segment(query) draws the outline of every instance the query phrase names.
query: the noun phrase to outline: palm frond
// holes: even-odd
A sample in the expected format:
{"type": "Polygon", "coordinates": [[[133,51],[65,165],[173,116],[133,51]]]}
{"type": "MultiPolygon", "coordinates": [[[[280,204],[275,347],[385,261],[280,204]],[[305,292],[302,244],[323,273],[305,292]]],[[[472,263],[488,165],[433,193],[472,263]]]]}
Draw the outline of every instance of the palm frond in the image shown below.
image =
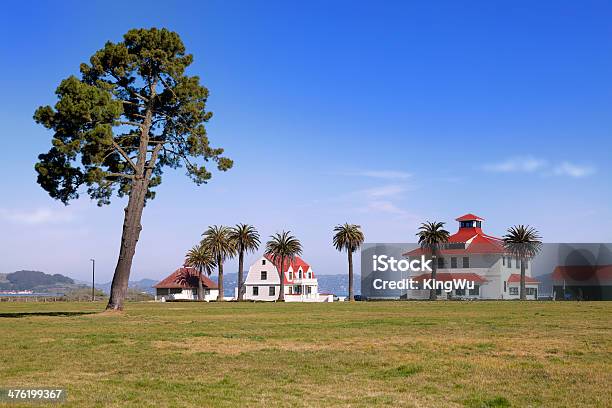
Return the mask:
{"type": "Polygon", "coordinates": [[[436,221],[430,222],[429,221],[421,224],[419,231],[417,234],[419,246],[425,250],[437,252],[441,245],[447,242],[451,234],[446,230],[444,228],[445,223],[436,221]]]}
{"type": "Polygon", "coordinates": [[[237,224],[236,226],[231,228],[229,233],[230,237],[235,243],[237,251],[247,252],[255,252],[259,248],[260,242],[260,236],[257,230],[253,226],[246,224],[237,224]]]}
{"type": "Polygon", "coordinates": [[[198,269],[201,273],[205,273],[210,276],[212,272],[216,266],[215,258],[205,245],[200,244],[195,246],[187,252],[185,260],[187,265],[198,269]]]}
{"type": "Polygon", "coordinates": [[[353,252],[357,250],[365,240],[364,235],[361,229],[360,225],[346,223],[335,227],[334,226],[333,246],[339,251],[345,250],[348,251],[353,252]]]}
{"type": "Polygon", "coordinates": [[[218,262],[231,258],[236,255],[237,249],[236,242],[231,237],[231,231],[229,227],[213,225],[208,228],[203,234],[203,238],[201,243],[213,256],[218,262]]]}
{"type": "MultiPolygon", "coordinates": [[[[276,265],[281,259],[289,262],[302,253],[302,247],[300,242],[297,238],[290,234],[290,231],[284,231],[281,233],[277,233],[270,237],[271,238],[266,244],[265,254],[271,257],[276,265]]],[[[284,270],[284,265],[282,265],[280,270],[284,270]]]]}
{"type": "Polygon", "coordinates": [[[532,258],[540,252],[542,246],[541,237],[536,229],[527,225],[518,225],[509,228],[506,235],[503,236],[504,247],[511,254],[522,259],[532,258]]]}

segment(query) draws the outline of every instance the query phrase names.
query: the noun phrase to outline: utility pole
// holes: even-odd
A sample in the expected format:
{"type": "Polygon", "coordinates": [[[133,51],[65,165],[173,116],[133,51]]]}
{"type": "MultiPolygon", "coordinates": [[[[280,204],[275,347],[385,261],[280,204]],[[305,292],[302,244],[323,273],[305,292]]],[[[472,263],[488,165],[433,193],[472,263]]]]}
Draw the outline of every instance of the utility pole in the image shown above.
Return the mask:
{"type": "Polygon", "coordinates": [[[93,259],[89,259],[92,261],[92,302],[95,301],[95,259],[91,258],[93,259]]]}

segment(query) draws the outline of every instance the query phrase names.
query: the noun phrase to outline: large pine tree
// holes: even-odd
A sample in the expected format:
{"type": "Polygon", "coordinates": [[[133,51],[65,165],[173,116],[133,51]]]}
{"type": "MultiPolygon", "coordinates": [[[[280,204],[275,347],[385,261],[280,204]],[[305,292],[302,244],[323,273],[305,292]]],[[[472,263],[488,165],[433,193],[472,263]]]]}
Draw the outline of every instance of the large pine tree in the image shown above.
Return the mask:
{"type": "Polygon", "coordinates": [[[80,67],[80,78],[71,76],[61,82],[56,91],[58,101],[54,107],[48,106],[39,107],[33,116],[37,122],[54,131],[51,150],[40,156],[36,168],[39,183],[52,197],[65,203],[79,196],[80,187],[86,186],[87,194],[101,205],[109,204],[113,194],[129,197],[125,212],[119,256],[112,283],[111,294],[107,309],[121,310],[126,294],[132,261],[141,229],[141,217],[146,200],[154,198],[154,188],[160,184],[164,167],[176,168],[184,166],[188,174],[196,184],[206,183],[212,176],[203,163],[211,160],[223,171],[232,167],[232,160],[222,157],[223,149],[210,147],[204,124],[213,115],[205,109],[208,93],[197,76],[186,76],[185,71],[194,58],[185,52],[185,48],[178,34],[164,29],[132,29],[124,35],[123,41],[117,43],[109,42],[92,56],[89,64],[83,63],[80,67]]]}

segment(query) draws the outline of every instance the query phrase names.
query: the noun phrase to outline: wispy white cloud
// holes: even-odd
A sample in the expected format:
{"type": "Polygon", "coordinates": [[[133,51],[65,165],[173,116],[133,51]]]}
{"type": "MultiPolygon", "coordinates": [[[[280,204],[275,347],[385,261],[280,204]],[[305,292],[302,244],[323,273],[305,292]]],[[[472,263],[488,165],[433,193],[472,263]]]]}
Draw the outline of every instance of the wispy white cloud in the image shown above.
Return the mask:
{"type": "Polygon", "coordinates": [[[595,169],[593,167],[574,164],[569,162],[564,162],[555,167],[553,171],[555,175],[566,175],[575,178],[579,178],[588,176],[595,173],[595,169]]]}
{"type": "Polygon", "coordinates": [[[360,171],[347,172],[343,174],[353,176],[357,176],[373,178],[387,179],[391,180],[393,179],[400,180],[404,180],[412,177],[412,174],[407,172],[391,170],[362,170],[360,171]]]}
{"type": "Polygon", "coordinates": [[[0,219],[10,222],[19,224],[30,225],[53,224],[63,223],[72,221],[74,218],[73,212],[66,210],[62,211],[48,208],[39,208],[31,210],[23,210],[0,208],[0,219]]]}
{"type": "Polygon", "coordinates": [[[568,176],[574,178],[586,177],[595,173],[596,169],[592,166],[576,164],[566,161],[559,164],[550,163],[546,160],[537,158],[530,156],[524,156],[522,157],[513,157],[497,163],[492,163],[486,164],[482,167],[485,171],[503,173],[538,173],[544,175],[568,176]]]}
{"type": "Polygon", "coordinates": [[[544,160],[535,158],[531,156],[526,156],[522,157],[513,157],[497,163],[490,163],[483,166],[484,171],[510,173],[516,172],[529,173],[543,169],[548,163],[544,160]]]}
{"type": "Polygon", "coordinates": [[[396,185],[386,185],[384,186],[376,187],[364,190],[363,191],[368,198],[378,198],[385,197],[396,196],[407,190],[406,186],[396,185]]]}

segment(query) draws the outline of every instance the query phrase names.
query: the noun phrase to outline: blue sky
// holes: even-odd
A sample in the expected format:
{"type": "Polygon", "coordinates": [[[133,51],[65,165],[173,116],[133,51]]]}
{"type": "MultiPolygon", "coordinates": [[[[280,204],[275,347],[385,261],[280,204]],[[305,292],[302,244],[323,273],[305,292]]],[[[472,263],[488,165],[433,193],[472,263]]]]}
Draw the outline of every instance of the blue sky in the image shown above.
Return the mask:
{"type": "MultiPolygon", "coordinates": [[[[539,229],[546,242],[612,242],[611,182],[612,78],[611,5],[605,1],[395,2],[221,2],[88,2],[34,3],[23,1],[4,6],[0,17],[1,51],[0,84],[4,95],[0,111],[0,133],[3,144],[0,213],[0,272],[34,269],[86,279],[89,275],[89,257],[98,259],[99,280],[110,281],[117,256],[124,202],[117,198],[110,207],[99,208],[85,196],[67,207],[53,201],[35,182],[34,164],[38,154],[48,150],[51,134],[31,120],[36,106],[54,103],[54,88],[108,40],[120,41],[123,33],[135,27],[166,27],[179,33],[195,60],[188,74],[199,75],[210,90],[209,108],[215,114],[207,129],[212,141],[236,161],[234,170],[214,175],[210,184],[198,188],[179,170],[167,173],[156,199],[146,207],[132,277],[162,278],[181,264],[185,250],[197,242],[206,225],[245,222],[256,225],[264,237],[289,228],[304,243],[304,257],[318,273],[345,273],[345,257],[331,247],[331,227],[345,221],[362,224],[368,242],[411,242],[420,221],[445,220],[451,232],[457,229],[453,218],[471,211],[485,218],[484,231],[499,237],[510,224],[529,223],[539,229]]],[[[226,270],[236,270],[231,261],[226,270]]]]}

